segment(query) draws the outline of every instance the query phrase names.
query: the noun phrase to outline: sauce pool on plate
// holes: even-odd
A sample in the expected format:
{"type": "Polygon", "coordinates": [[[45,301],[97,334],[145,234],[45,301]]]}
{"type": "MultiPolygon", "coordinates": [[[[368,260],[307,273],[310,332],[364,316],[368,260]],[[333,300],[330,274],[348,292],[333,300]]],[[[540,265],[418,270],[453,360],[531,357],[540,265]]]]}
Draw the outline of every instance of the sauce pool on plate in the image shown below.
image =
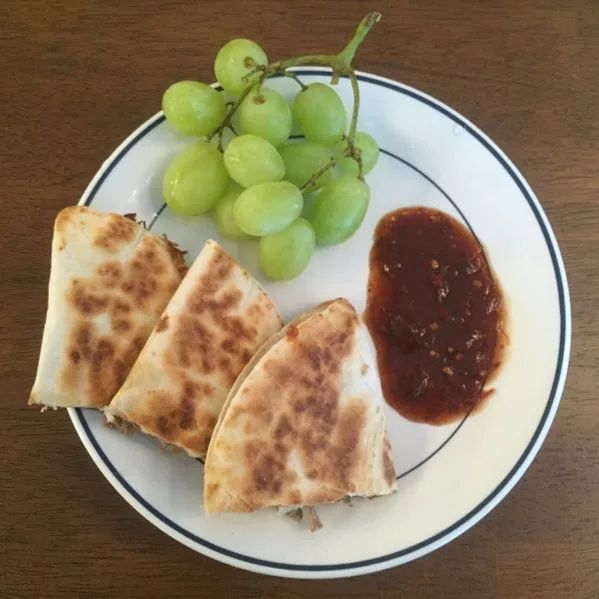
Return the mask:
{"type": "Polygon", "coordinates": [[[460,418],[479,405],[490,392],[484,388],[500,364],[502,352],[506,343],[503,295],[479,242],[461,223],[443,212],[426,208],[405,208],[385,215],[377,226],[370,256],[370,275],[365,320],[374,341],[385,400],[403,416],[413,421],[434,424],[443,424],[460,418]]]}

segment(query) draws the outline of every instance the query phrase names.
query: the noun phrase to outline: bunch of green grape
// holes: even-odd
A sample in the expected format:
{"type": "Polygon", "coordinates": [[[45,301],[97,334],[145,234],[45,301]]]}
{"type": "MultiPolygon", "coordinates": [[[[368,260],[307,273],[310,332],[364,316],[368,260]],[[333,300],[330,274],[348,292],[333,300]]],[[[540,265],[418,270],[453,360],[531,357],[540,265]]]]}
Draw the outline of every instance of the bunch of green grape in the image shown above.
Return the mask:
{"type": "MultiPolygon", "coordinates": [[[[216,57],[214,67],[217,80],[225,92],[234,97],[245,96],[237,107],[239,133],[225,148],[210,141],[224,124],[230,124],[231,111],[222,92],[201,82],[181,81],[168,88],[163,97],[163,111],[169,123],[184,134],[208,138],[192,145],[175,157],[168,167],[163,180],[163,194],[166,202],[175,211],[184,215],[195,215],[210,211],[222,235],[232,239],[259,238],[259,261],[262,269],[269,278],[279,280],[294,278],[305,270],[317,245],[339,244],[351,237],[363,221],[370,199],[370,188],[360,177],[358,162],[347,154],[348,119],[344,105],[336,91],[322,82],[303,85],[291,103],[278,92],[261,86],[259,65],[268,65],[267,56],[257,43],[237,38],[222,47],[216,57]],[[295,120],[305,139],[297,143],[288,142],[295,120]]],[[[375,167],[379,152],[377,142],[367,133],[357,132],[353,144],[358,149],[364,176],[375,167]]]]}

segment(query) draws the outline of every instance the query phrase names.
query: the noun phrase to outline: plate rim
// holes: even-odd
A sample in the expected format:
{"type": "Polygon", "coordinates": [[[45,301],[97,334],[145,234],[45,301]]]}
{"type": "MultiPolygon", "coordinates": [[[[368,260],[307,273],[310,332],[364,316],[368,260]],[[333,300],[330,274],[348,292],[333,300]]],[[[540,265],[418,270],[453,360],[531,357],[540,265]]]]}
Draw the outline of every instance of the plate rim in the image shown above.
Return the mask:
{"type": "MultiPolygon", "coordinates": [[[[194,550],[219,561],[248,570],[270,575],[294,578],[334,578],[361,575],[383,570],[414,560],[447,544],[483,519],[513,488],[533,461],[550,429],[563,393],[568,370],[571,342],[571,309],[569,289],[561,251],[545,212],[530,186],[520,171],[494,141],[461,114],[437,99],[412,87],[390,79],[366,72],[355,71],[359,79],[411,97],[440,112],[462,127],[490,152],[510,176],[531,208],[545,240],[552,264],[557,286],[560,316],[560,342],[554,377],[545,408],[531,439],[520,457],[508,473],[480,503],[453,524],[428,539],[400,551],[370,559],[338,564],[310,565],[278,563],[251,557],[220,547],[185,530],[156,509],[131,487],[104,453],[91,432],[80,408],[68,408],[69,415],[84,446],[102,473],[122,497],[139,513],[158,528],[176,540],[194,550]]],[[[100,187],[126,153],[143,137],[164,120],[164,114],[160,111],[143,123],[124,140],[103,163],[82,194],[79,204],[90,205],[100,187]]],[[[295,69],[307,75],[322,76],[331,72],[327,67],[299,67],[295,69]]]]}

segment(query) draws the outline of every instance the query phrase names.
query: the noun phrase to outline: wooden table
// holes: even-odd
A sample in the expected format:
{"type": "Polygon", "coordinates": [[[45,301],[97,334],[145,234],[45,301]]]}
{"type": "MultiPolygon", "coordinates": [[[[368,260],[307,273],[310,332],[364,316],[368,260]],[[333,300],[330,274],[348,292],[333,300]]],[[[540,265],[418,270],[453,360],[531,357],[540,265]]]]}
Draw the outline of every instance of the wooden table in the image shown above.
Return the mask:
{"type": "Polygon", "coordinates": [[[352,597],[467,598],[599,597],[599,288],[599,263],[595,258],[599,233],[598,167],[599,163],[599,4],[594,0],[439,0],[435,2],[331,0],[267,0],[253,10],[248,1],[145,1],[5,0],[0,20],[1,162],[3,223],[0,236],[0,381],[0,597],[105,597],[352,597]],[[497,141],[526,175],[548,214],[564,254],[573,299],[574,343],[568,384],[555,423],[536,461],[512,493],[481,523],[449,546],[406,566],[360,579],[329,581],[288,581],[247,573],[205,558],[174,542],[135,513],[108,484],[82,448],[65,411],[43,415],[25,405],[34,375],[44,319],[52,222],[59,208],[76,203],[89,180],[117,144],[160,107],[161,92],[174,80],[190,78],[211,82],[213,57],[218,47],[233,37],[246,36],[258,40],[273,58],[338,49],[365,11],[379,9],[385,16],[359,53],[356,67],[402,81],[437,97],[467,116],[497,141]]]}

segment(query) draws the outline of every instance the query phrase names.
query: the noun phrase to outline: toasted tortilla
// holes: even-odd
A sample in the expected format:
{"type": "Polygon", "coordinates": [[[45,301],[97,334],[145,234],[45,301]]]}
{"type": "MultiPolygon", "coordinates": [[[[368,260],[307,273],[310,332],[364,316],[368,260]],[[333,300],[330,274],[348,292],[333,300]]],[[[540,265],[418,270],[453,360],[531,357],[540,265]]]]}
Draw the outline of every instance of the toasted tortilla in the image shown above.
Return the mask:
{"type": "Polygon", "coordinates": [[[102,408],[107,405],[123,382],[164,309],[187,271],[182,254],[173,244],[150,233],[146,229],[129,218],[111,213],[101,213],[83,206],[74,206],[62,210],[56,218],[53,236],[47,317],[43,335],[40,359],[36,378],[29,402],[49,407],[83,407],[102,408]]]}
{"type": "Polygon", "coordinates": [[[317,307],[296,319],[266,343],[239,377],[225,404],[211,442],[205,464],[204,508],[207,514],[222,512],[248,512],[267,507],[294,508],[336,502],[352,496],[374,497],[396,491],[396,479],[382,406],[382,392],[366,329],[352,305],[347,300],[339,299],[317,307]]]}
{"type": "Polygon", "coordinates": [[[237,377],[259,347],[282,327],[282,321],[273,303],[257,282],[215,242],[210,240],[206,244],[162,316],[125,383],[105,412],[109,422],[119,419],[128,422],[165,443],[178,446],[194,457],[204,457],[223,405],[237,377]]]}

